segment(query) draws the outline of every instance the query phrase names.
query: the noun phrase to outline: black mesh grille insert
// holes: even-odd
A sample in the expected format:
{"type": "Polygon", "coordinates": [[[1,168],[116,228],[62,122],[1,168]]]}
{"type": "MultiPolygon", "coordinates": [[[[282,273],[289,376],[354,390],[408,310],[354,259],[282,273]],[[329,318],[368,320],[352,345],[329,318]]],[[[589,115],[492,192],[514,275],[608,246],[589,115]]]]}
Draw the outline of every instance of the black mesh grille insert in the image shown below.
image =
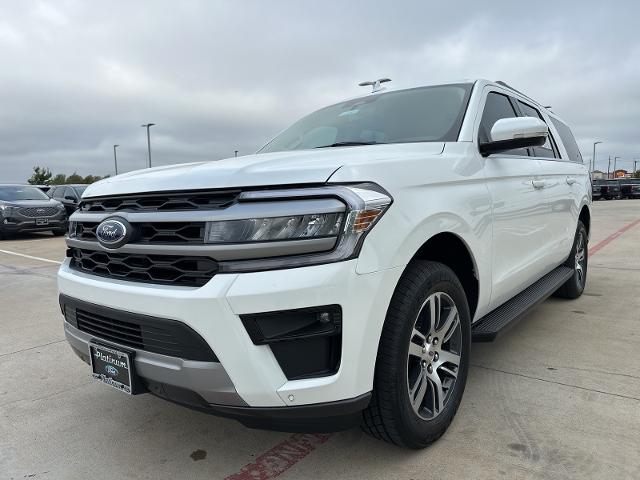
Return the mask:
{"type": "Polygon", "coordinates": [[[216,261],[208,257],[188,256],[158,255],[130,254],[70,248],[67,255],[71,258],[71,268],[83,272],[110,278],[140,282],[170,285],[199,287],[205,284],[217,273],[218,265],[216,261]]]}
{"type": "MultiPolygon", "coordinates": [[[[130,243],[159,244],[202,244],[204,240],[205,222],[139,222],[131,224],[134,229],[134,235],[130,243]]],[[[76,238],[80,240],[93,241],[97,241],[96,232],[99,222],[77,222],[75,229],[76,238]]]]}
{"type": "Polygon", "coordinates": [[[140,350],[191,360],[214,362],[219,361],[209,346],[200,335],[184,323],[178,321],[125,312],[77,300],[61,295],[60,302],[67,322],[82,331],[91,335],[98,341],[110,342],[140,350]]]}
{"type": "Polygon", "coordinates": [[[233,204],[240,192],[234,189],[234,191],[174,192],[157,193],[130,195],[88,199],[83,200],[79,207],[81,211],[88,212],[148,211],[166,211],[212,209],[218,209],[225,208],[233,204]]]}

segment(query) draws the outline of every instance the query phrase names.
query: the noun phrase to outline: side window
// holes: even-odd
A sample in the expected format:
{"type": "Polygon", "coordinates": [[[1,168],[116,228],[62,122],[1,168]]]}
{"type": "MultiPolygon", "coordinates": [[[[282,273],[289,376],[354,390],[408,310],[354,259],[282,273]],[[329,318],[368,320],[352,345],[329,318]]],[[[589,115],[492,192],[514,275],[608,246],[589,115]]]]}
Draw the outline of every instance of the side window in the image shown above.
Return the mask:
{"type": "MultiPolygon", "coordinates": [[[[534,156],[544,158],[557,158],[560,156],[555,154],[552,142],[553,138],[551,132],[549,132],[549,135],[544,145],[539,147],[533,147],[534,156]]],[[[544,119],[540,113],[537,109],[527,104],[517,100],[519,107],[521,111],[524,116],[538,118],[544,122],[544,119]]]]}
{"type": "Polygon", "coordinates": [[[569,156],[569,160],[574,162],[583,163],[583,160],[579,148],[571,131],[567,125],[560,121],[555,118],[551,117],[551,119],[556,128],[565,147],[569,156]]]}
{"type": "Polygon", "coordinates": [[[65,187],[65,190],[64,188],[62,196],[63,198],[68,197],[76,197],[75,193],[71,187],[65,187]]]}
{"type": "Polygon", "coordinates": [[[65,187],[56,187],[51,194],[52,198],[59,199],[61,198],[63,191],[65,187]]]}
{"type": "MultiPolygon", "coordinates": [[[[504,118],[511,118],[518,116],[508,96],[494,92],[490,92],[487,97],[480,125],[479,134],[479,142],[484,143],[490,141],[490,133],[491,129],[497,120],[504,118]]],[[[527,149],[515,149],[503,152],[503,154],[523,156],[528,156],[527,149]]]]}

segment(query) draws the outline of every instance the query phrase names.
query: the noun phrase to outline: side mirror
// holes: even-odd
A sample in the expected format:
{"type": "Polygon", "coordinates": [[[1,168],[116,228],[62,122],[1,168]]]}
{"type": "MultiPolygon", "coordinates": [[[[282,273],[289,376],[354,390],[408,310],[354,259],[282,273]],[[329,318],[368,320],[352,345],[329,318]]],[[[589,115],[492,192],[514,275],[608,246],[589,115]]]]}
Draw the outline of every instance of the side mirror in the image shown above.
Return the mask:
{"type": "Polygon", "coordinates": [[[479,149],[481,154],[484,156],[509,150],[544,145],[548,135],[548,127],[542,120],[532,117],[516,117],[512,118],[505,118],[497,120],[493,126],[490,133],[491,141],[480,144],[479,149]]]}
{"type": "Polygon", "coordinates": [[[73,201],[71,202],[77,203],[77,198],[76,198],[72,196],[64,196],[65,200],[66,200],[73,201]]]}

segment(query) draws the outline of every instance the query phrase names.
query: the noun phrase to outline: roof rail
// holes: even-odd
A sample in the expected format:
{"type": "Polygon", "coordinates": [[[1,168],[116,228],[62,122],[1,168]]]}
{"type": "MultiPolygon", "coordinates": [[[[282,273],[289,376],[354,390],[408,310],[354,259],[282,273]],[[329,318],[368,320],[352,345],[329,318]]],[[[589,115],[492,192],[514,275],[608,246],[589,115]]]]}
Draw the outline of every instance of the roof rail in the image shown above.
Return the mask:
{"type": "MultiPolygon", "coordinates": [[[[537,102],[527,95],[520,91],[514,88],[505,82],[503,81],[497,80],[499,81],[495,81],[495,83],[515,92],[534,102],[539,104],[539,102],[537,102]]],[[[546,108],[548,107],[543,107],[546,108]]]]}

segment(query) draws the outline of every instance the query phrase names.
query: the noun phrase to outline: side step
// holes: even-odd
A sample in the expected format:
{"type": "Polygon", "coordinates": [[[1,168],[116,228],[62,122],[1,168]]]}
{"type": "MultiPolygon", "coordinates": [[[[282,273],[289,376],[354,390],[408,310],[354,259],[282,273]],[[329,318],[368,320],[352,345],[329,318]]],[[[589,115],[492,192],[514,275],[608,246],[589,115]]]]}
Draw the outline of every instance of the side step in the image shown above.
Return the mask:
{"type": "Polygon", "coordinates": [[[499,335],[515,324],[534,307],[548,298],[574,274],[574,270],[565,266],[560,266],[555,269],[505,303],[490,312],[472,325],[472,338],[474,342],[491,342],[499,335]]]}

